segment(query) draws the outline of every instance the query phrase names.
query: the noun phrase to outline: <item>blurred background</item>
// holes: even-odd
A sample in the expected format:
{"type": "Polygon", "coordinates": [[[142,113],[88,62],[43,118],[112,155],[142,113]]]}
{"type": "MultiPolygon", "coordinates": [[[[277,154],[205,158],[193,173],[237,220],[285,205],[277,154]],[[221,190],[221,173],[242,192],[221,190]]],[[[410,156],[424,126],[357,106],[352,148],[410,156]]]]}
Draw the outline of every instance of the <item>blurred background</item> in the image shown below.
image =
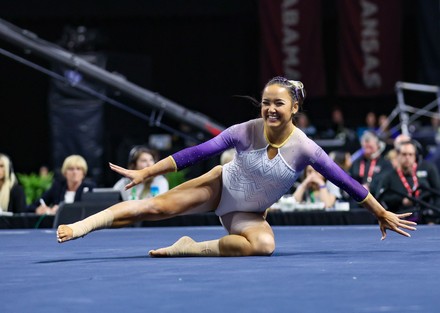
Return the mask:
{"type": "MultiPolygon", "coordinates": [[[[259,109],[243,95],[258,99],[266,80],[279,75],[304,82],[308,94],[303,110],[312,128],[310,135],[319,141],[337,138],[332,112],[339,108],[344,118],[344,126],[351,130],[355,137],[343,138],[343,148],[353,153],[359,146],[357,132],[366,126],[367,113],[390,116],[397,104],[395,85],[397,81],[440,86],[440,1],[436,0],[289,0],[235,0],[97,1],[42,1],[19,0],[1,3],[0,18],[46,41],[57,45],[112,73],[166,98],[224,127],[259,116],[259,109]]],[[[162,158],[182,148],[210,138],[214,135],[165,113],[160,121],[177,132],[166,130],[130,112],[127,107],[149,116],[158,113],[147,106],[100,82],[0,38],[0,47],[74,81],[78,81],[101,94],[125,105],[125,109],[79,91],[64,83],[4,55],[0,55],[0,103],[1,107],[0,150],[12,158],[17,173],[37,172],[43,164],[55,171],[67,154],[78,153],[86,158],[91,170],[89,174],[102,186],[111,186],[118,178],[108,170],[107,161],[126,166],[128,152],[133,145],[147,144],[159,150],[162,158]]],[[[415,93],[406,95],[406,100],[419,107],[437,99],[437,94],[415,93]]],[[[410,130],[414,133],[432,124],[429,118],[420,118],[410,130]]],[[[188,175],[197,175],[219,161],[213,160],[193,169],[188,175]]],[[[435,146],[435,138],[431,136],[427,142],[435,146]]]]}

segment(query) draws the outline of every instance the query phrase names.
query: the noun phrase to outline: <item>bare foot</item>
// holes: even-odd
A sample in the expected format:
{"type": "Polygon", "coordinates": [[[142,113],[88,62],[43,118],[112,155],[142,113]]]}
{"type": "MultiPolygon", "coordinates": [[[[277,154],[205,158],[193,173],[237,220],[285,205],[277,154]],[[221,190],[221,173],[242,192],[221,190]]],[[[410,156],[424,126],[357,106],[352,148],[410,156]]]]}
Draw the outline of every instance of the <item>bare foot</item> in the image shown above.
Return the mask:
{"type": "Polygon", "coordinates": [[[73,229],[66,225],[60,225],[57,230],[57,241],[60,243],[62,243],[73,239],[73,229]]]}
{"type": "Polygon", "coordinates": [[[190,246],[196,243],[193,239],[187,236],[183,236],[185,237],[182,237],[178,240],[172,245],[168,247],[162,248],[156,249],[158,250],[151,250],[149,251],[149,255],[153,257],[162,257],[185,256],[189,256],[191,255],[188,249],[190,246]]]}

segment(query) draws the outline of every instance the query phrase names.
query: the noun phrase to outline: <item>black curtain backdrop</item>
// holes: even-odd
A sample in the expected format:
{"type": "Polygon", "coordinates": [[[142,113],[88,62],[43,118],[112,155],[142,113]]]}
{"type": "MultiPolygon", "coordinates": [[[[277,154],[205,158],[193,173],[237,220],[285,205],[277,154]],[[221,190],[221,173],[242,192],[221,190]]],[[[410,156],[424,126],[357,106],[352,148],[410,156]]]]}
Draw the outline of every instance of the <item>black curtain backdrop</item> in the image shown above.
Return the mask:
{"type": "MultiPolygon", "coordinates": [[[[161,0],[139,2],[134,0],[118,1],[45,1],[44,5],[38,2],[26,0],[2,3],[2,18],[22,28],[28,29],[47,41],[58,42],[66,25],[84,25],[101,30],[104,38],[99,51],[108,57],[108,68],[122,74],[141,86],[146,87],[182,105],[206,115],[226,126],[258,116],[260,110],[248,101],[236,96],[245,95],[259,99],[262,87],[261,72],[261,37],[259,17],[259,1],[251,0],[234,1],[170,0],[165,7],[161,0]],[[119,59],[111,69],[112,55],[117,55],[119,59]]],[[[50,78],[45,75],[0,55],[0,92],[1,116],[8,116],[0,124],[0,151],[10,155],[18,172],[37,171],[40,165],[48,165],[53,169],[50,111],[48,101],[50,78]]],[[[339,14],[336,0],[321,1],[321,43],[323,55],[325,92],[322,96],[307,99],[303,108],[317,127],[325,127],[329,121],[330,111],[333,106],[343,107],[349,127],[363,124],[365,113],[371,109],[388,115],[396,105],[395,95],[381,95],[366,97],[340,96],[337,92],[337,78],[339,74],[338,46],[339,14]]],[[[106,167],[107,161],[114,161],[124,165],[126,161],[119,150],[128,149],[129,145],[146,143],[150,134],[164,132],[129,114],[104,103],[102,107],[103,113],[103,149],[102,156],[104,184],[111,185],[117,178],[106,167]]],[[[403,81],[418,82],[419,58],[418,44],[419,40],[417,11],[420,1],[402,0],[402,51],[403,81]]],[[[23,51],[0,40],[1,47],[23,55],[23,51]]],[[[113,97],[135,107],[139,106],[121,95],[110,93],[113,97]]],[[[31,59],[48,67],[52,66],[37,56],[29,55],[31,59]]],[[[170,124],[180,128],[178,121],[168,120],[170,124]]],[[[307,91],[314,88],[306,85],[307,91]]],[[[168,152],[161,152],[164,158],[168,152]]]]}
{"type": "Polygon", "coordinates": [[[427,84],[440,85],[440,2],[437,0],[429,0],[425,1],[420,1],[417,12],[418,14],[418,20],[419,43],[419,76],[420,82],[427,84]]]}

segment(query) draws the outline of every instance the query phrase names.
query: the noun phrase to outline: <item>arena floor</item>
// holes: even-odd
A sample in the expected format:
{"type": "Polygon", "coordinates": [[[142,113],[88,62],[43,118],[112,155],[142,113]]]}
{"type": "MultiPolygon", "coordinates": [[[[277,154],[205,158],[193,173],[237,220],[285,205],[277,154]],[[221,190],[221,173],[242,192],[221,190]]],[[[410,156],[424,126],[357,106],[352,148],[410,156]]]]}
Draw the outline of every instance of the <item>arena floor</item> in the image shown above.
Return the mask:
{"type": "Polygon", "coordinates": [[[98,231],[78,240],[62,244],[57,244],[54,230],[0,230],[0,312],[212,312],[440,312],[440,226],[419,226],[409,239],[390,232],[385,242],[380,240],[380,232],[377,226],[274,226],[277,243],[276,253],[270,257],[214,258],[149,258],[147,250],[169,245],[182,235],[189,235],[198,240],[210,240],[225,234],[221,227],[200,227],[130,228],[98,231]]]}

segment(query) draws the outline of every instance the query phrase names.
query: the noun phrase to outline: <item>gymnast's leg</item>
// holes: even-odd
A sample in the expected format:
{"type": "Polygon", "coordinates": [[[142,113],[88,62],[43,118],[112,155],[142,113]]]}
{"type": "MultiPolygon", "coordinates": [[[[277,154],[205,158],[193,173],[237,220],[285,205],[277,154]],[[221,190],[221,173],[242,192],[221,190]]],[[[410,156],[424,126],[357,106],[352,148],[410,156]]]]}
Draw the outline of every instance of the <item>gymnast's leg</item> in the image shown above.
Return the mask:
{"type": "Polygon", "coordinates": [[[270,226],[265,220],[263,215],[259,213],[232,212],[222,217],[222,221],[224,226],[229,233],[228,235],[216,240],[197,242],[191,238],[186,236],[181,238],[171,246],[150,251],[150,255],[156,257],[170,257],[193,256],[257,256],[255,255],[267,256],[272,254],[275,248],[274,234],[270,226]]]}
{"type": "Polygon", "coordinates": [[[220,199],[222,182],[221,184],[222,166],[217,166],[209,172],[199,177],[186,182],[174,188],[163,194],[156,197],[144,200],[134,200],[121,202],[87,218],[81,221],[72,224],[59,226],[57,232],[58,242],[63,242],[81,237],[95,230],[112,227],[114,228],[127,226],[136,222],[145,220],[152,221],[170,218],[179,215],[212,211],[216,208],[220,199]]]}

